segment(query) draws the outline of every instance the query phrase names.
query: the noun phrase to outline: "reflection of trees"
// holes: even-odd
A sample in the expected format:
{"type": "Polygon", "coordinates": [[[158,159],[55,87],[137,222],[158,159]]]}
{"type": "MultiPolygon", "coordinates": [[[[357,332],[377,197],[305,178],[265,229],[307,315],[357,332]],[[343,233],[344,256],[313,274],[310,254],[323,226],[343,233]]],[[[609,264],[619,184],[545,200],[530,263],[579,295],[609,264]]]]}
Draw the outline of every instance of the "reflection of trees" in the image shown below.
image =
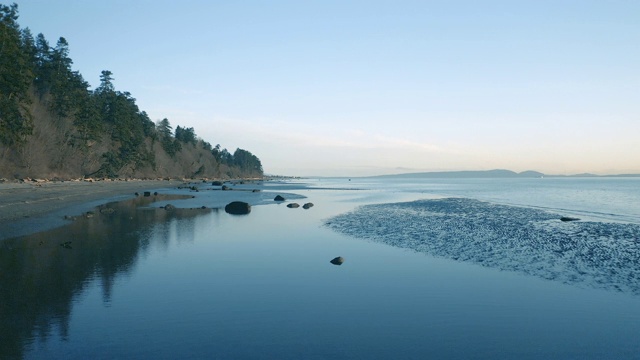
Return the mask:
{"type": "Polygon", "coordinates": [[[46,339],[56,327],[63,338],[67,336],[70,315],[73,301],[93,279],[101,280],[104,303],[110,303],[112,288],[116,277],[131,272],[139,256],[148,250],[149,241],[157,238],[150,235],[156,226],[175,226],[179,232],[185,231],[188,237],[193,235],[192,223],[187,223],[199,214],[208,213],[212,210],[175,209],[167,212],[163,209],[136,209],[136,207],[150,203],[153,198],[138,198],[127,202],[107,204],[97,209],[91,218],[80,218],[68,226],[29,236],[6,240],[0,244],[0,358],[22,358],[24,348],[35,337],[46,339]],[[59,245],[71,240],[70,249],[59,245]]]}

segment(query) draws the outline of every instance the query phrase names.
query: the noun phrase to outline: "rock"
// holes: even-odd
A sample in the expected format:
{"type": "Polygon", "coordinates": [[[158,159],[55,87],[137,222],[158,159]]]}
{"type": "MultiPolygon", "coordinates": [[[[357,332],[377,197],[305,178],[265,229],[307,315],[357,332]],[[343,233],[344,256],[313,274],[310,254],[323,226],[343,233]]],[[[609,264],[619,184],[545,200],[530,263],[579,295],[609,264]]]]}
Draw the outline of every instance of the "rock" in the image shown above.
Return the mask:
{"type": "Polygon", "coordinates": [[[258,189],[253,189],[252,192],[254,193],[262,191],[258,189]]]}
{"type": "Polygon", "coordinates": [[[116,211],[112,208],[104,208],[100,210],[100,213],[105,214],[112,214],[116,211]]]}
{"type": "Polygon", "coordinates": [[[147,191],[144,192],[144,197],[149,197],[151,196],[151,192],[147,191]]]}
{"type": "Polygon", "coordinates": [[[344,263],[345,259],[341,257],[337,257],[333,259],[329,262],[335,265],[340,265],[344,263]]]}
{"type": "Polygon", "coordinates": [[[302,206],[304,210],[305,209],[308,209],[314,206],[314,204],[312,203],[306,203],[302,206]]]}
{"type": "Polygon", "coordinates": [[[158,194],[158,192],[154,192],[154,196],[157,196],[158,194]]]}
{"type": "Polygon", "coordinates": [[[207,207],[205,206],[201,206],[201,209],[207,209],[207,207]]]}
{"type": "Polygon", "coordinates": [[[581,219],[577,218],[569,217],[564,217],[564,216],[559,219],[564,222],[577,221],[581,219]]]}
{"type": "Polygon", "coordinates": [[[61,243],[60,246],[62,246],[64,248],[68,249],[72,249],[71,243],[73,242],[70,241],[66,241],[68,242],[61,243]]]}
{"type": "Polygon", "coordinates": [[[231,188],[225,185],[223,185],[221,189],[224,191],[232,190],[231,189],[231,188]]]}
{"type": "Polygon", "coordinates": [[[136,191],[135,196],[138,197],[139,195],[138,191],[137,193],[136,191]]]}
{"type": "Polygon", "coordinates": [[[300,207],[300,205],[296,203],[291,203],[286,205],[288,206],[286,207],[291,208],[296,208],[300,207]]]}
{"type": "Polygon", "coordinates": [[[173,210],[177,209],[176,208],[175,206],[171,204],[168,204],[164,206],[164,209],[168,211],[173,210]]]}
{"type": "Polygon", "coordinates": [[[274,199],[274,201],[285,201],[286,199],[280,195],[277,195],[274,199]]]}
{"type": "Polygon", "coordinates": [[[242,215],[249,214],[251,210],[251,206],[248,203],[239,201],[235,201],[230,203],[225,206],[225,211],[230,214],[235,215],[242,215]]]}
{"type": "Polygon", "coordinates": [[[212,184],[212,186],[221,186],[224,184],[220,181],[213,181],[212,184]]]}

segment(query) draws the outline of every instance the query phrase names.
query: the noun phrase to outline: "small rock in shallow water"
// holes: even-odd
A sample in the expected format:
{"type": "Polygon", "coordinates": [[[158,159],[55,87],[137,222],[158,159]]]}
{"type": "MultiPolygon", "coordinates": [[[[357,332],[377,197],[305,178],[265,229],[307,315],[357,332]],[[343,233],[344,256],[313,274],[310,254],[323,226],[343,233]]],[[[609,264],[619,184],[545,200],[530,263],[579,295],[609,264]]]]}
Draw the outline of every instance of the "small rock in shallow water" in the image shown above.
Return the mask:
{"type": "Polygon", "coordinates": [[[335,265],[340,265],[344,263],[344,258],[341,257],[337,257],[333,259],[329,262],[335,265]]]}
{"type": "Polygon", "coordinates": [[[567,217],[561,217],[560,220],[564,222],[575,221],[581,220],[579,218],[567,217]]]}
{"type": "Polygon", "coordinates": [[[274,201],[285,201],[285,198],[280,195],[277,195],[274,199],[274,201]]]}
{"type": "Polygon", "coordinates": [[[305,209],[308,209],[314,206],[314,204],[312,203],[306,203],[302,206],[304,210],[305,209]]]}
{"type": "Polygon", "coordinates": [[[286,207],[291,208],[296,208],[300,207],[300,205],[296,203],[291,203],[286,205],[288,206],[286,207]]]}

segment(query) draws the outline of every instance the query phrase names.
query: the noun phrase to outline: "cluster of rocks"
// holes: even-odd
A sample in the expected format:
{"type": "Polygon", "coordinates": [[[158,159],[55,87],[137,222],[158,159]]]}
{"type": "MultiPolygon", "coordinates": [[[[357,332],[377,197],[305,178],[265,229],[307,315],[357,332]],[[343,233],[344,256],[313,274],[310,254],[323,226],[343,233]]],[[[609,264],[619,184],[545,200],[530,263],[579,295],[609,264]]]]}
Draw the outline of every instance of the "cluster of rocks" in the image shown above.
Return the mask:
{"type": "MultiPolygon", "coordinates": [[[[143,196],[145,197],[149,197],[151,196],[151,192],[149,191],[145,191],[144,193],[143,191],[143,196]]],[[[137,197],[141,195],[137,192],[133,194],[137,197]]],[[[158,192],[154,192],[153,195],[156,196],[158,195],[158,192]]]]}
{"type": "Polygon", "coordinates": [[[5,178],[0,178],[0,183],[47,183],[70,182],[124,182],[147,181],[166,181],[177,180],[168,177],[164,178],[92,178],[88,177],[76,178],[60,178],[56,177],[52,178],[37,178],[25,177],[23,178],[17,178],[12,180],[5,178]]]}
{"type": "MultiPolygon", "coordinates": [[[[194,180],[183,178],[160,177],[154,178],[113,178],[99,177],[95,178],[91,177],[69,178],[59,178],[61,177],[45,178],[17,177],[13,179],[0,178],[0,183],[44,183],[67,182],[119,182],[142,181],[182,181],[186,183],[194,180]]],[[[254,183],[259,184],[266,180],[262,178],[258,178],[254,179],[245,179],[229,181],[232,185],[254,183]]],[[[222,181],[205,178],[198,180],[198,183],[207,183],[211,182],[213,186],[221,186],[224,184],[222,181]]]]}
{"type": "MultiPolygon", "coordinates": [[[[280,195],[277,195],[274,199],[274,201],[281,202],[286,201],[286,199],[280,195]]],[[[300,206],[299,204],[294,202],[295,203],[291,203],[287,204],[287,207],[290,208],[299,208],[300,206]]],[[[314,204],[310,202],[309,203],[305,203],[302,207],[304,209],[308,209],[314,206],[314,204]]]]}

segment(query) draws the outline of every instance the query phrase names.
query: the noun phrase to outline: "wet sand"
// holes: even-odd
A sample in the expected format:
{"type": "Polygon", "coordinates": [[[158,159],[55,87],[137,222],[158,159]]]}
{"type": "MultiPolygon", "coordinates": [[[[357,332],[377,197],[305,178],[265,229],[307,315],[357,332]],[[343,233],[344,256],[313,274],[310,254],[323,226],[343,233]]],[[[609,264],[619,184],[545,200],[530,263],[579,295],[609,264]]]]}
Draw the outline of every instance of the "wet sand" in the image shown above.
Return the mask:
{"type": "Polygon", "coordinates": [[[167,181],[157,180],[133,180],[127,181],[63,182],[25,183],[6,183],[0,184],[0,240],[45,230],[65,224],[64,215],[75,216],[96,206],[112,201],[123,200],[135,197],[136,192],[141,194],[145,191],[152,191],[165,188],[174,188],[184,182],[176,180],[167,181]]]}
{"type": "Polygon", "coordinates": [[[270,191],[266,191],[262,180],[226,184],[232,187],[231,191],[220,191],[221,187],[198,181],[188,183],[177,180],[131,180],[127,181],[98,181],[90,182],[72,181],[68,182],[16,183],[0,183],[0,241],[16,237],[28,235],[52,229],[69,223],[75,217],[106,203],[131,199],[136,197],[137,192],[141,197],[145,191],[153,192],[157,191],[164,195],[189,195],[180,201],[160,199],[149,206],[160,207],[169,203],[180,208],[221,208],[233,201],[242,201],[254,205],[273,204],[275,195],[280,194],[291,200],[301,199],[305,197],[287,192],[293,189],[299,189],[302,185],[290,185],[285,183],[271,184],[270,191]],[[199,191],[188,189],[196,186],[199,191]]]}

